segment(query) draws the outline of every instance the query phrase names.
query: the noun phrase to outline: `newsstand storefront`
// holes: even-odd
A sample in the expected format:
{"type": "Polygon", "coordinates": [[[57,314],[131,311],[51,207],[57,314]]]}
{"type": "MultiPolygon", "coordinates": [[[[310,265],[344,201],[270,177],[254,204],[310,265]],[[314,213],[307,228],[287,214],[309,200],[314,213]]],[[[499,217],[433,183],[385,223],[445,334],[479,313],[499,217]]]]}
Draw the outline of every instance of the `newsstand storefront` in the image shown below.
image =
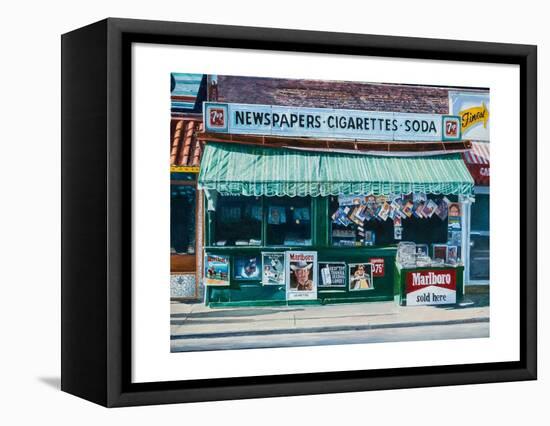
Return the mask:
{"type": "Polygon", "coordinates": [[[404,305],[457,303],[463,292],[463,268],[461,258],[461,214],[463,203],[470,201],[474,183],[460,153],[470,146],[460,138],[458,117],[432,114],[406,114],[267,106],[204,103],[205,131],[198,137],[204,144],[197,187],[205,194],[203,283],[205,287],[204,300],[210,306],[253,306],[277,304],[359,302],[393,300],[404,305]]]}
{"type": "Polygon", "coordinates": [[[475,182],[474,190],[475,202],[468,206],[465,212],[466,226],[469,230],[469,243],[465,258],[465,277],[466,285],[488,285],[490,277],[490,201],[490,96],[488,91],[479,91],[475,92],[459,90],[449,92],[449,109],[451,113],[460,116],[462,123],[461,130],[464,137],[471,141],[471,148],[463,153],[464,160],[475,182]]]}

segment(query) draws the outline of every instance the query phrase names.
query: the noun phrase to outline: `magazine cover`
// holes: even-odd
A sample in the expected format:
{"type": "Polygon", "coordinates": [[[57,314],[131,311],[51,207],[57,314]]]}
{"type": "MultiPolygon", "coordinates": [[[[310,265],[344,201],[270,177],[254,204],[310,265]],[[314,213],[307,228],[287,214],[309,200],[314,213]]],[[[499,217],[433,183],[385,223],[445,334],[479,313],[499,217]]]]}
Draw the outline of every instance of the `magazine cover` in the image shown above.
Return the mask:
{"type": "Polygon", "coordinates": [[[456,234],[460,233],[461,225],[461,208],[460,203],[450,202],[448,208],[448,219],[449,237],[449,241],[454,244],[457,240],[456,234]]]}
{"type": "Polygon", "coordinates": [[[360,223],[361,226],[364,222],[366,218],[366,205],[364,204],[362,204],[355,209],[353,214],[354,214],[355,217],[360,223]]]}
{"type": "Polygon", "coordinates": [[[285,271],[284,267],[285,261],[285,256],[284,252],[262,252],[262,285],[285,285],[285,271]]]}
{"type": "Polygon", "coordinates": [[[393,218],[394,219],[398,217],[401,218],[406,218],[406,216],[403,212],[402,210],[403,206],[402,200],[400,198],[392,201],[391,206],[394,213],[393,218]]]}
{"type": "Polygon", "coordinates": [[[424,203],[427,201],[427,197],[426,193],[422,193],[418,192],[420,193],[413,193],[412,200],[414,204],[417,204],[424,203]]]}
{"type": "Polygon", "coordinates": [[[408,200],[404,203],[402,210],[402,211],[407,218],[410,218],[413,214],[413,207],[414,205],[412,201],[408,200]]]}
{"type": "Polygon", "coordinates": [[[364,244],[368,246],[372,246],[375,245],[376,237],[376,233],[373,231],[368,230],[370,231],[364,231],[364,244]]]}
{"type": "Polygon", "coordinates": [[[448,234],[448,244],[460,246],[461,245],[462,233],[460,229],[456,230],[450,230],[448,234]]]}
{"type": "Polygon", "coordinates": [[[340,207],[332,214],[331,218],[334,224],[341,224],[340,218],[345,215],[342,207],[340,207]]]}
{"type": "Polygon", "coordinates": [[[425,205],[422,201],[421,203],[417,204],[413,211],[414,216],[421,219],[425,218],[423,211],[425,207],[425,205]]]}
{"type": "Polygon", "coordinates": [[[340,225],[345,227],[349,226],[352,222],[348,217],[348,215],[350,211],[350,207],[339,207],[337,211],[332,215],[332,219],[335,224],[340,225]]]}
{"type": "Polygon", "coordinates": [[[423,216],[426,218],[431,218],[435,212],[436,207],[437,209],[437,204],[431,198],[425,205],[423,210],[422,211],[423,216]]]}
{"type": "Polygon", "coordinates": [[[398,241],[402,240],[402,234],[403,230],[402,226],[398,226],[394,225],[394,239],[398,241]]]}
{"type": "Polygon", "coordinates": [[[448,214],[449,218],[454,217],[460,217],[461,215],[461,210],[460,203],[456,202],[450,202],[448,206],[448,214]]]}
{"type": "Polygon", "coordinates": [[[361,263],[357,264],[349,264],[349,290],[352,291],[365,290],[369,290],[374,289],[372,274],[372,264],[368,263],[361,263]]]}
{"type": "Polygon", "coordinates": [[[368,206],[373,207],[376,203],[376,197],[373,195],[369,195],[365,197],[365,201],[368,206]]]}
{"type": "Polygon", "coordinates": [[[443,244],[434,244],[433,247],[433,259],[439,259],[443,261],[443,262],[447,262],[447,249],[448,249],[447,245],[443,244]]]}
{"type": "Polygon", "coordinates": [[[416,256],[429,256],[429,249],[427,244],[416,244],[416,256]]]}
{"type": "Polygon", "coordinates": [[[315,300],[317,296],[317,252],[303,251],[287,251],[285,260],[287,293],[286,294],[287,300],[295,300],[302,299],[315,300]]]}
{"type": "Polygon", "coordinates": [[[364,212],[365,216],[365,219],[367,222],[373,220],[373,217],[374,219],[376,212],[375,214],[376,209],[371,205],[367,205],[367,206],[364,212]]]}
{"type": "Polygon", "coordinates": [[[204,272],[204,284],[210,286],[229,286],[230,282],[229,280],[230,260],[229,256],[221,255],[216,255],[205,253],[204,272]]]}
{"type": "Polygon", "coordinates": [[[346,285],[345,277],[346,271],[346,264],[343,262],[319,262],[319,288],[324,287],[345,287],[346,285]]]}
{"type": "Polygon", "coordinates": [[[458,260],[458,247],[455,245],[451,245],[453,246],[448,246],[447,259],[447,263],[453,265],[457,264],[458,260]]]}
{"type": "Polygon", "coordinates": [[[436,207],[435,213],[441,220],[445,220],[447,218],[448,214],[448,199],[444,196],[437,204],[437,209],[436,207]]]}
{"type": "Polygon", "coordinates": [[[427,198],[426,194],[424,193],[414,193],[412,196],[413,205],[412,210],[414,216],[418,218],[424,218],[423,211],[427,198]]]}
{"type": "Polygon", "coordinates": [[[385,201],[381,204],[380,209],[380,210],[378,213],[378,218],[379,216],[382,220],[386,221],[390,212],[390,204],[385,201]]]}
{"type": "Polygon", "coordinates": [[[363,220],[361,220],[358,216],[360,210],[362,206],[358,206],[354,208],[350,215],[352,222],[359,226],[363,225],[363,220]]]}
{"type": "Polygon", "coordinates": [[[260,280],[260,267],[259,256],[237,256],[234,260],[234,275],[235,279],[246,280],[260,280]]]}
{"type": "Polygon", "coordinates": [[[393,222],[394,226],[402,226],[402,217],[397,215],[393,218],[393,222]]]}
{"type": "Polygon", "coordinates": [[[365,197],[361,196],[353,195],[339,195],[338,197],[338,201],[339,205],[344,206],[353,206],[360,205],[365,203],[365,197]]]}
{"type": "Polygon", "coordinates": [[[379,195],[375,197],[377,205],[378,204],[383,204],[388,201],[388,196],[384,195],[379,195]]]}

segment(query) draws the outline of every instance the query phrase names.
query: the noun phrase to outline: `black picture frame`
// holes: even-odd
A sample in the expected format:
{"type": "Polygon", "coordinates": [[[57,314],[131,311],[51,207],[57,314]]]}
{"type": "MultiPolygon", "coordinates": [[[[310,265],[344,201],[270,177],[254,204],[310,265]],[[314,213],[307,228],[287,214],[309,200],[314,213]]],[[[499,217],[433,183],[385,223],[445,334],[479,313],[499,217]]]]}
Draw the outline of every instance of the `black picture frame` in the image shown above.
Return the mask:
{"type": "Polygon", "coordinates": [[[352,34],[122,19],[110,18],[62,35],[62,382],[62,390],[107,407],[359,391],[526,380],[536,380],[537,324],[537,232],[536,183],[537,46],[525,45],[352,34]],[[520,65],[520,169],[522,200],[531,208],[519,210],[520,224],[520,361],[352,371],[143,383],[131,382],[131,182],[131,44],[144,43],[207,46],[276,51],[313,52],[353,55],[493,63],[520,65]]]}

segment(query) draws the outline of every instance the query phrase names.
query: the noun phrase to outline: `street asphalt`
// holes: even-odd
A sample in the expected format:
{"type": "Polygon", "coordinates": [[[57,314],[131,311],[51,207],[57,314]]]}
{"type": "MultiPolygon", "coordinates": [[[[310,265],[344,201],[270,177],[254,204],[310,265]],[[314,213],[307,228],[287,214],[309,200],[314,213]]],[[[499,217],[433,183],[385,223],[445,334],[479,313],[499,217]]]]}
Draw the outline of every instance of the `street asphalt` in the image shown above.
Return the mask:
{"type": "Polygon", "coordinates": [[[181,340],[171,340],[171,352],[180,352],[222,350],[263,348],[351,344],[430,340],[441,340],[489,337],[489,322],[484,322],[459,324],[423,326],[396,328],[387,328],[366,330],[308,333],[233,336],[214,338],[193,338],[181,340]]]}
{"type": "Polygon", "coordinates": [[[420,306],[402,307],[393,302],[379,302],[325,305],[230,308],[210,308],[198,303],[171,302],[171,352],[320,345],[442,339],[477,338],[489,337],[489,295],[469,295],[464,304],[448,306],[420,306]]]}

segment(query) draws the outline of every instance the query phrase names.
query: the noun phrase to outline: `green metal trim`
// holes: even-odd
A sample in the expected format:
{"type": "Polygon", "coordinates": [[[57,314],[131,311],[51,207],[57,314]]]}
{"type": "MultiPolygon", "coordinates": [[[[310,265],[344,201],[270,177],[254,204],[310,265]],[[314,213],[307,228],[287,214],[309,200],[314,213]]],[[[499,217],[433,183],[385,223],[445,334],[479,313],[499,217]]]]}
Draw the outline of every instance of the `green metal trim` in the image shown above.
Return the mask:
{"type": "Polygon", "coordinates": [[[374,296],[372,297],[356,297],[350,298],[352,297],[342,298],[325,298],[321,299],[323,305],[324,304],[353,303],[376,302],[387,301],[392,301],[394,296],[374,296]]]}
{"type": "Polygon", "coordinates": [[[321,298],[314,300],[290,301],[276,301],[268,300],[246,301],[222,302],[209,302],[206,306],[213,308],[249,307],[283,306],[317,305],[340,304],[389,301],[394,301],[393,296],[375,296],[377,297],[331,298],[321,298]]]}
{"type": "Polygon", "coordinates": [[[223,302],[209,302],[206,306],[213,308],[242,307],[251,307],[274,306],[280,306],[303,305],[320,305],[321,301],[317,299],[315,300],[292,301],[278,300],[267,300],[245,301],[223,302]]]}
{"type": "MultiPolygon", "coordinates": [[[[396,247],[392,245],[388,246],[369,246],[347,247],[340,247],[336,246],[332,247],[312,246],[205,246],[204,249],[214,254],[237,254],[242,253],[246,255],[254,251],[288,251],[292,250],[315,251],[321,251],[330,255],[334,254],[347,256],[358,257],[366,255],[373,256],[393,256],[396,252],[396,247]]],[[[339,261],[337,258],[330,261],[339,261]]]]}

